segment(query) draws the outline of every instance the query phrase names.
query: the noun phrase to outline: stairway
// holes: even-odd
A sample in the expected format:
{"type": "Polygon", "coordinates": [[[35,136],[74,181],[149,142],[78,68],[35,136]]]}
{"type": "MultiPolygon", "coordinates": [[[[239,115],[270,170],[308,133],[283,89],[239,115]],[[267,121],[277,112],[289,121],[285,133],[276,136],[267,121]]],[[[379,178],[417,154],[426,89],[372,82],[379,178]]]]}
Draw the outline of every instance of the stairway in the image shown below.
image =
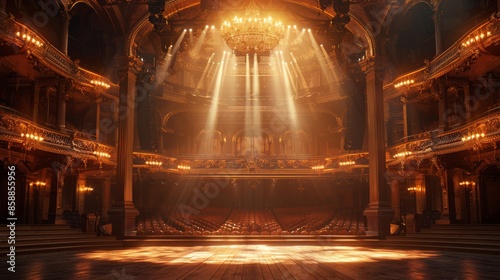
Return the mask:
{"type": "MultiPolygon", "coordinates": [[[[15,250],[16,254],[24,254],[43,253],[64,251],[83,250],[95,249],[97,250],[122,248],[122,242],[117,240],[114,236],[98,236],[94,233],[84,233],[78,228],[72,228],[68,225],[53,225],[41,224],[33,225],[17,224],[15,230],[15,250]]],[[[14,245],[8,244],[9,231],[6,225],[2,224],[0,227],[0,250],[3,252],[8,252],[9,247],[14,245]]]]}
{"type": "Polygon", "coordinates": [[[451,225],[437,224],[427,228],[422,228],[418,233],[409,233],[404,236],[388,236],[386,240],[380,242],[385,246],[418,249],[451,250],[455,251],[477,253],[500,254],[500,225],[472,224],[451,225]]]}

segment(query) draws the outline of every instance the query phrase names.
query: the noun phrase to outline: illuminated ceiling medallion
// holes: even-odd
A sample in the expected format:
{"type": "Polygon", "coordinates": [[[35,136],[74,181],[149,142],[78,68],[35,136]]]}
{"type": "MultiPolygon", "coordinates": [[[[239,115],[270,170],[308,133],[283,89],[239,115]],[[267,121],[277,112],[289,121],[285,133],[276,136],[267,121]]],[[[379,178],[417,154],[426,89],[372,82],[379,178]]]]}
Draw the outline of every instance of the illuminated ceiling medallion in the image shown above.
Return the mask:
{"type": "Polygon", "coordinates": [[[234,51],[235,55],[255,54],[268,55],[277,46],[284,35],[284,27],[281,21],[274,21],[271,16],[265,17],[260,17],[260,12],[253,0],[251,0],[245,11],[245,15],[242,17],[236,16],[231,20],[224,21],[221,28],[221,34],[229,47],[234,51]]]}

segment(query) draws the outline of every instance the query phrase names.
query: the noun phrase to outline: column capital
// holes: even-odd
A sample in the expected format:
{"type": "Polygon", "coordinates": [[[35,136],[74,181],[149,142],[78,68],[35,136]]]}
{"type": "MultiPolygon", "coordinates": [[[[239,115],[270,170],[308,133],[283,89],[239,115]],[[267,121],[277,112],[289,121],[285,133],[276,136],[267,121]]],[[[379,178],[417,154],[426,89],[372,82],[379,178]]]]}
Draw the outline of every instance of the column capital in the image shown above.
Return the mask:
{"type": "Polygon", "coordinates": [[[119,56],[115,58],[117,74],[120,81],[124,80],[127,76],[127,75],[132,74],[136,75],[141,71],[143,63],[138,57],[132,56],[119,56]]]}
{"type": "Polygon", "coordinates": [[[384,67],[384,63],[382,59],[375,56],[367,56],[365,59],[360,62],[361,67],[363,71],[367,74],[374,73],[378,79],[383,79],[384,74],[385,72],[384,67]]]}

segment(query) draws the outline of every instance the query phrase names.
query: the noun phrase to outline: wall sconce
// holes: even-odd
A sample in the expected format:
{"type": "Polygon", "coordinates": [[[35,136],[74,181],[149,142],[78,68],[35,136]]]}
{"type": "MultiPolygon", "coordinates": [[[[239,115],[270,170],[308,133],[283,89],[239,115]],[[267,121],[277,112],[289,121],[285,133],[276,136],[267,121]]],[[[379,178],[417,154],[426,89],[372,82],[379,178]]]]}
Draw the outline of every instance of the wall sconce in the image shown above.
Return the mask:
{"type": "Polygon", "coordinates": [[[88,193],[93,191],[94,190],[93,187],[89,186],[80,186],[79,189],[80,192],[88,193]]]}
{"type": "Polygon", "coordinates": [[[34,182],[30,182],[29,186],[32,187],[33,187],[38,190],[39,189],[42,187],[46,186],[46,183],[42,181],[36,181],[34,182]]]}
{"type": "Polygon", "coordinates": [[[408,187],[407,190],[412,193],[414,193],[418,191],[420,191],[420,187],[414,186],[412,187],[408,187]]]}
{"type": "Polygon", "coordinates": [[[475,186],[475,182],[471,181],[463,181],[459,183],[460,186],[469,187],[475,186]]]}

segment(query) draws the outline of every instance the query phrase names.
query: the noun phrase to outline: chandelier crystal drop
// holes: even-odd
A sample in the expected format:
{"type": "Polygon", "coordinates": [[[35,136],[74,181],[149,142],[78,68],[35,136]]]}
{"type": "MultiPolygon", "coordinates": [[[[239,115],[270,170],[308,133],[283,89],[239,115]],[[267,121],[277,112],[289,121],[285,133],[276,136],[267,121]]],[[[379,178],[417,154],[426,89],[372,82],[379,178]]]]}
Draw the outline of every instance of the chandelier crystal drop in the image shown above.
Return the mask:
{"type": "Polygon", "coordinates": [[[251,0],[245,11],[245,15],[242,17],[236,16],[231,20],[225,20],[221,27],[221,34],[223,38],[236,55],[256,54],[267,55],[276,47],[284,36],[284,27],[281,21],[275,21],[271,16],[263,17],[260,16],[260,12],[253,0],[251,0]]]}

